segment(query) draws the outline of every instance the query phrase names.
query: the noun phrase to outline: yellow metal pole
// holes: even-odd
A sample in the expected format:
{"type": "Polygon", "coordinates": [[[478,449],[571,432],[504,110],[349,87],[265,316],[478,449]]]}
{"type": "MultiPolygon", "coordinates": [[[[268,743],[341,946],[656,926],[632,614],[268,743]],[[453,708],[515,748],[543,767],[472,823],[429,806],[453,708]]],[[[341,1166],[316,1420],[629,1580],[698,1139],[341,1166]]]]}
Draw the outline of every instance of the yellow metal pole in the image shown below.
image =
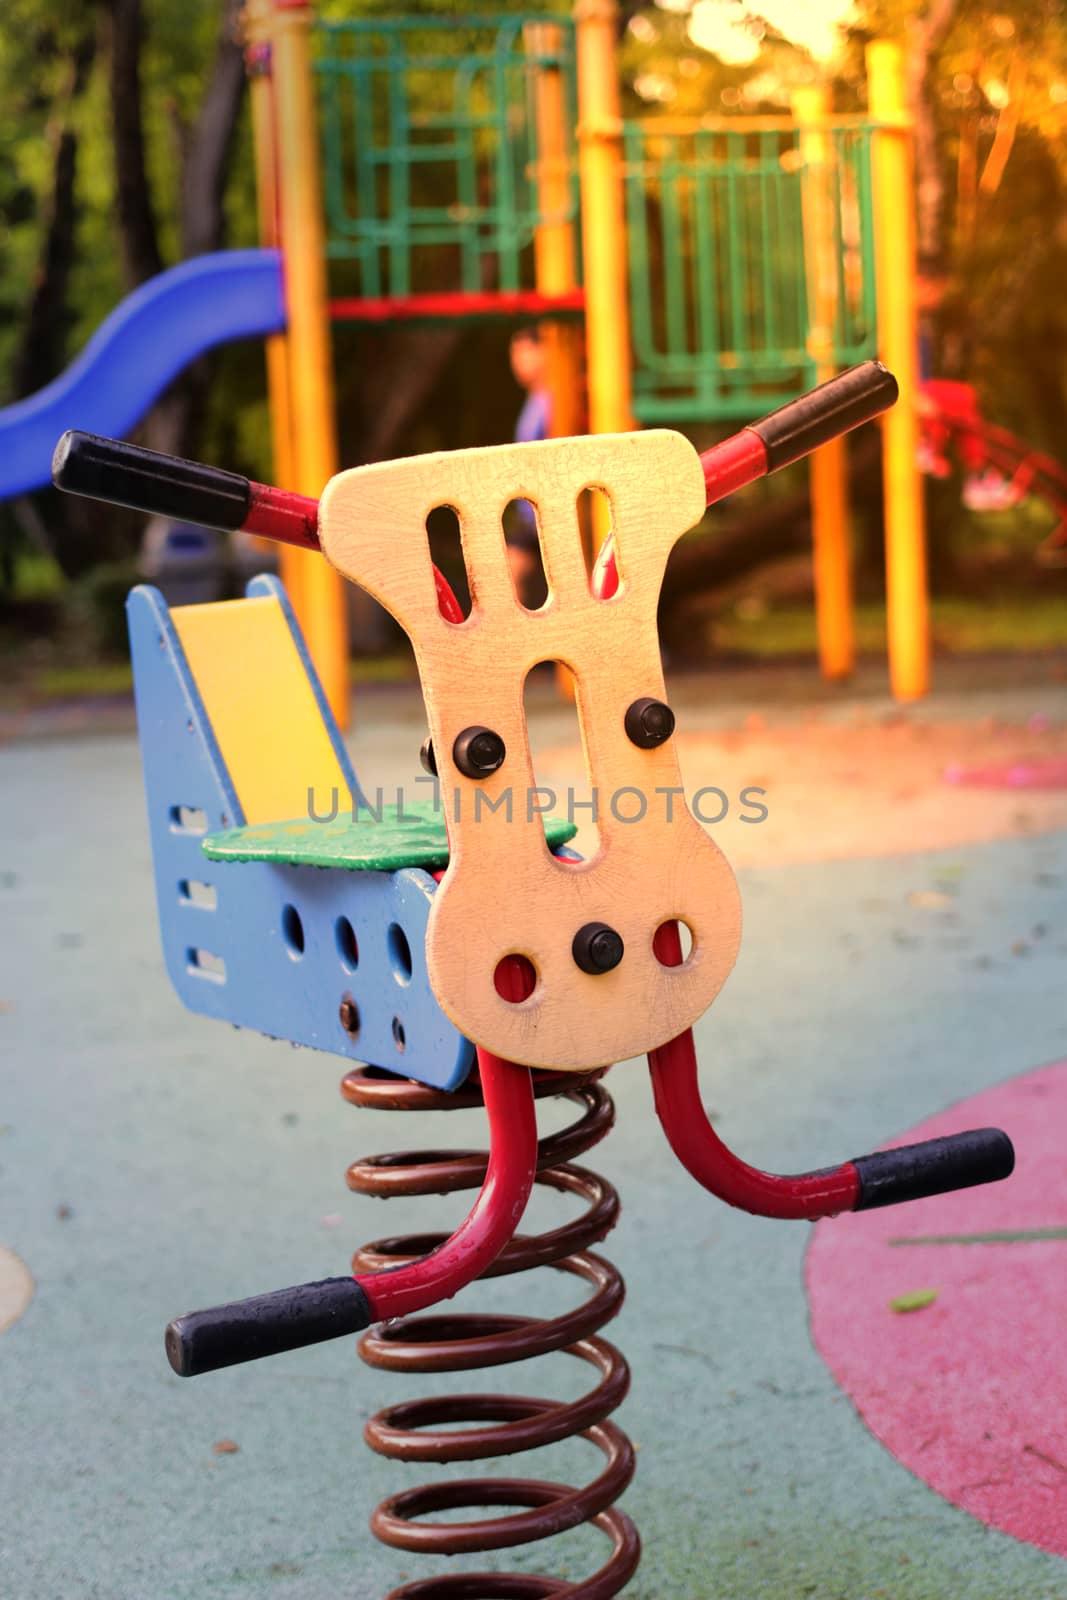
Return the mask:
{"type": "MultiPolygon", "coordinates": [[[[250,86],[259,242],[266,248],[278,248],[277,144],[274,113],[270,37],[271,0],[247,0],[243,16],[246,62],[250,86]]],[[[295,480],[290,397],[288,333],[282,332],[268,336],[265,345],[273,482],[290,487],[295,480]]],[[[295,584],[286,584],[295,603],[295,584]]],[[[284,567],[285,547],[280,558],[284,567]]]]}
{"type": "MultiPolygon", "coordinates": [[[[526,29],[527,49],[537,62],[534,89],[536,149],[536,184],[539,218],[534,237],[536,287],[544,296],[561,296],[577,288],[576,238],[573,222],[569,216],[570,194],[565,94],[559,58],[563,40],[559,25],[536,23],[526,29]]],[[[551,437],[568,437],[580,432],[581,395],[580,334],[575,326],[555,320],[543,322],[539,332],[547,357],[547,375],[551,406],[551,437]]]]}
{"type": "MultiPolygon", "coordinates": [[[[307,0],[274,0],[271,34],[275,121],[278,156],[278,238],[284,256],[289,345],[288,371],[292,429],[294,489],[317,497],[338,468],[330,324],[327,293],[324,220],[309,43],[311,12],[307,0]]],[[[334,715],[343,728],[348,725],[350,700],[347,629],[347,597],[343,582],[322,557],[295,550],[286,552],[285,577],[297,576],[297,613],[334,715]]]]}
{"type": "Polygon", "coordinates": [[[918,425],[918,333],[915,291],[916,257],[911,126],[906,97],[902,49],[892,41],[875,41],[866,50],[869,113],[878,125],[873,142],[879,341],[880,357],[897,378],[901,398],[883,417],[884,500],[887,577],[887,624],[890,679],[894,696],[902,701],[920,698],[929,690],[930,657],[924,498],[917,463],[918,425]]]}
{"type": "MultiPolygon", "coordinates": [[[[818,448],[810,458],[810,468],[817,634],[820,665],[824,677],[833,680],[848,677],[854,668],[854,635],[846,448],[843,436],[818,448]]],[[[837,265],[834,259],[834,202],[831,181],[832,142],[827,126],[831,111],[829,90],[821,86],[796,89],[792,107],[798,127],[803,176],[803,222],[805,259],[811,308],[807,350],[814,364],[817,383],[834,375],[833,334],[837,303],[837,265]]]]}
{"type": "MultiPolygon", "coordinates": [[[[589,428],[592,433],[630,431],[633,427],[621,112],[616,55],[618,8],[615,0],[579,0],[575,7],[578,99],[578,136],[583,263],[585,281],[589,428]]],[[[603,515],[595,515],[597,545],[607,532],[603,515]]],[[[604,497],[595,497],[599,509],[604,497]]]]}
{"type": "MultiPolygon", "coordinates": [[[[535,23],[526,28],[526,47],[535,60],[534,100],[536,147],[536,183],[539,219],[534,238],[536,288],[545,296],[563,295],[578,286],[575,230],[569,214],[570,195],[565,93],[559,61],[563,31],[555,24],[535,23]]],[[[541,323],[539,333],[546,358],[547,387],[550,398],[550,435],[554,438],[569,437],[581,432],[581,361],[580,330],[573,325],[550,319],[541,323]]],[[[573,675],[561,662],[556,664],[556,683],[561,695],[573,701],[575,693],[573,675]]]]}

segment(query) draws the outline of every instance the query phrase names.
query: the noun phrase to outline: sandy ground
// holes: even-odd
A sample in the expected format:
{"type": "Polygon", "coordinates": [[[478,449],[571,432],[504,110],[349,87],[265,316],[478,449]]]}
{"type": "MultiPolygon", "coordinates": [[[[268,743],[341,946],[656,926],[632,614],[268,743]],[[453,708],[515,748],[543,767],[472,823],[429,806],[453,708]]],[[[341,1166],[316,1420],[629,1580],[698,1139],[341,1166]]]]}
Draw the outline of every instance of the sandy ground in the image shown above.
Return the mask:
{"type": "MultiPolygon", "coordinates": [[[[801,723],[769,725],[762,713],[750,712],[743,727],[712,733],[681,734],[677,742],[687,797],[735,867],[770,865],[922,852],[1054,830],[1067,826],[1067,785],[1046,789],[1025,781],[1047,764],[1059,761],[1067,773],[1067,725],[1036,713],[1030,725],[982,716],[975,722],[929,721],[897,712],[875,719],[861,711],[846,721],[827,722],[814,712],[801,723]],[[960,782],[960,772],[1001,766],[1015,783],[1003,788],[960,782]]],[[[575,820],[584,823],[580,801],[588,798],[581,749],[575,744],[554,745],[539,754],[538,776],[564,793],[575,786],[575,820]]],[[[591,847],[591,830],[584,824],[576,844],[591,847]]],[[[619,810],[636,809],[639,801],[622,798],[619,810]]]]}

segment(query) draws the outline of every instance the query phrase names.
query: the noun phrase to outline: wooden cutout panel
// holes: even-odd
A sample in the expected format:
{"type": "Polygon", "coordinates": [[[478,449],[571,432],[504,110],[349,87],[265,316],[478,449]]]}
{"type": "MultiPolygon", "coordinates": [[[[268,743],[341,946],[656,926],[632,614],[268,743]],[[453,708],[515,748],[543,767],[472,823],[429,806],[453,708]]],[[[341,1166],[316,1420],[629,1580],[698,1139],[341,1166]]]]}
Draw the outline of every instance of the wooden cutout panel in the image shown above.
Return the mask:
{"type": "MultiPolygon", "coordinates": [[[[415,649],[437,761],[452,860],[434,899],[427,935],[428,969],[442,1009],[471,1040],[509,1060],[558,1069],[591,1068],[646,1051],[675,1036],[703,1013],[732,969],[740,939],[740,901],[735,879],[725,858],[684,804],[674,739],[651,751],[636,749],[623,730],[626,708],[643,696],[665,699],[655,614],[664,568],[674,542],[702,516],[707,498],[699,456],[683,436],[659,430],[438,454],[350,470],[331,480],[320,504],[320,537],[330,562],[380,600],[408,633],[415,649]],[[563,661],[572,671],[590,781],[600,800],[600,850],[587,861],[570,866],[549,854],[532,794],[535,782],[524,716],[523,687],[530,668],[546,659],[563,661]],[[472,614],[461,624],[448,624],[438,612],[425,524],[429,512],[443,503],[456,509],[471,590],[472,614]],[[511,582],[501,521],[504,505],[521,496],[537,507],[549,597],[541,611],[523,611],[511,582]],[[610,498],[621,582],[616,596],[604,601],[590,595],[577,518],[578,495],[592,485],[610,498]],[[500,733],[508,751],[502,768],[483,783],[463,777],[450,756],[457,734],[476,723],[500,733]],[[619,966],[608,974],[586,975],[572,958],[576,930],[591,921],[605,922],[622,935],[626,951],[619,966]],[[517,1005],[499,997],[493,971],[507,953],[526,954],[538,974],[534,994],[517,1005]],[[677,918],[692,930],[693,950],[683,966],[665,970],[652,954],[653,935],[661,922],[677,918]],[[612,815],[611,799],[625,788],[646,797],[645,817],[629,824],[612,815]]],[[[639,810],[633,792],[616,802],[622,817],[639,810]]]]}

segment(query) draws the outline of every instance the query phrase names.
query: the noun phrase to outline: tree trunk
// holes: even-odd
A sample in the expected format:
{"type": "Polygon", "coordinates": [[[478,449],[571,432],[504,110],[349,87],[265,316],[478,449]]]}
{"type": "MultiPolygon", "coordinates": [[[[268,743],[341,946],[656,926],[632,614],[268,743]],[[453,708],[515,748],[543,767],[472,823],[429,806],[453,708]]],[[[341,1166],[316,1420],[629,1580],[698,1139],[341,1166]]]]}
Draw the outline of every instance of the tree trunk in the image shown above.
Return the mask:
{"type": "MultiPolygon", "coordinates": [[[[52,381],[66,364],[70,313],[68,303],[69,284],[76,257],[76,183],[79,147],[70,112],[85,91],[97,49],[92,14],[86,32],[73,48],[69,61],[69,74],[63,102],[56,106],[51,124],[52,168],[51,192],[45,206],[42,245],[20,339],[12,364],[14,399],[28,396],[52,381]]],[[[37,502],[26,497],[11,508],[11,523],[23,540],[48,549],[67,577],[77,577],[99,558],[101,549],[107,550],[106,513],[89,503],[49,493],[48,515],[43,515],[37,502]]]]}
{"type": "Polygon", "coordinates": [[[913,119],[916,186],[917,251],[919,271],[932,274],[943,272],[945,267],[944,219],[946,192],[945,179],[939,144],[934,95],[933,71],[937,55],[955,18],[959,0],[933,0],[924,16],[914,22],[910,31],[906,67],[909,102],[913,119]]]}
{"type": "Polygon", "coordinates": [[[55,144],[51,200],[40,263],[19,346],[13,362],[13,397],[26,397],[53,378],[63,365],[68,319],[67,291],[75,254],[74,232],[75,216],[74,193],[78,146],[77,134],[68,126],[60,128],[55,144]]]}
{"type": "Polygon", "coordinates": [[[224,198],[245,86],[244,58],[239,29],[241,9],[240,0],[226,0],[212,73],[194,126],[183,142],[184,151],[180,209],[180,234],[182,254],[186,258],[220,249],[225,239],[224,198]]]}
{"type": "MultiPolygon", "coordinates": [[[[213,67],[194,126],[180,129],[181,167],[179,207],[179,240],[183,259],[221,248],[225,241],[224,197],[244,89],[244,65],[238,30],[240,0],[226,0],[213,67]]],[[[111,90],[120,237],[128,278],[137,283],[163,268],[145,162],[141,101],[140,56],[143,45],[142,0],[107,0],[111,16],[111,90]]],[[[145,423],[145,441],[151,449],[181,455],[197,454],[199,426],[206,409],[211,367],[209,357],[185,372],[158,401],[145,423]]]]}
{"type": "Polygon", "coordinates": [[[69,61],[69,78],[65,104],[57,108],[49,130],[53,148],[51,196],[46,205],[43,243],[21,339],[13,361],[13,396],[18,399],[34,392],[55,377],[65,363],[69,314],[67,294],[76,252],[75,228],[76,224],[75,186],[79,138],[70,123],[70,110],[85,90],[95,53],[95,37],[90,30],[75,47],[69,61]]]}
{"type": "MultiPolygon", "coordinates": [[[[182,256],[187,258],[221,249],[226,239],[224,201],[245,85],[243,52],[239,36],[240,0],[226,0],[213,67],[194,126],[183,131],[179,234],[182,256]]],[[[189,368],[155,407],[147,428],[149,448],[180,455],[196,457],[211,384],[212,362],[208,356],[189,368]]]]}
{"type": "Polygon", "coordinates": [[[141,0],[104,0],[109,22],[109,87],[116,180],[116,206],[121,254],[127,289],[132,290],[163,269],[154,208],[146,170],[140,71],[144,32],[141,0]]]}

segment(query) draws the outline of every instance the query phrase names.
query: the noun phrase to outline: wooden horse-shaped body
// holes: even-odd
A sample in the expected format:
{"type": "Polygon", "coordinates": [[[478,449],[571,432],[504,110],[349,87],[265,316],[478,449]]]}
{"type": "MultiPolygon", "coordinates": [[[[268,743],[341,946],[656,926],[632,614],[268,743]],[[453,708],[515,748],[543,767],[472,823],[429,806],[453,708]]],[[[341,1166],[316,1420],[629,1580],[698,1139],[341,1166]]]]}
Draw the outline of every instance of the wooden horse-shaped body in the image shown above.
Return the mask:
{"type": "Polygon", "coordinates": [[[432,905],[426,940],[428,971],[438,1002],[462,1034],[507,1060],[556,1069],[591,1068],[657,1047],[693,1023],[714,999],[734,964],[740,939],[740,901],[735,878],[722,853],[685,804],[659,654],[656,613],[663,572],[673,544],[703,516],[707,494],[700,457],[683,436],[661,431],[464,451],[353,469],[332,479],[320,503],[320,540],[330,562],[381,601],[407,632],[416,651],[449,838],[450,865],[432,905]],[[599,847],[588,861],[562,860],[548,849],[538,806],[522,693],[530,670],[546,659],[563,663],[573,675],[580,727],[599,831],[599,847]],[[536,612],[522,607],[509,573],[502,518],[505,505],[519,497],[535,507],[549,597],[536,612]],[[450,621],[441,612],[426,530],[427,517],[442,504],[457,514],[473,605],[464,621],[450,621]],[[593,486],[609,500],[617,580],[609,597],[588,576],[578,515],[579,496],[593,486]],[[653,949],[657,929],[674,920],[688,925],[692,951],[680,966],[663,966],[653,949]],[[495,977],[507,955],[528,960],[536,977],[531,994],[515,1002],[501,993],[495,977]],[[479,736],[490,757],[482,771],[470,758],[471,741],[479,736]],[[667,716],[650,732],[649,705],[667,716]]]}

